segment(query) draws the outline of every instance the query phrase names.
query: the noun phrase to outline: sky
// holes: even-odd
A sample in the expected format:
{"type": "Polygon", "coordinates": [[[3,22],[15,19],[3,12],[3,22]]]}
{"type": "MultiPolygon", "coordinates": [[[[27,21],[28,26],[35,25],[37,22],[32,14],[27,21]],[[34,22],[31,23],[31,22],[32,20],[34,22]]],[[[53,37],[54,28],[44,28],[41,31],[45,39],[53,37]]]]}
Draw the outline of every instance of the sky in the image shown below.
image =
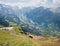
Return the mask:
{"type": "Polygon", "coordinates": [[[17,6],[21,8],[24,7],[40,7],[38,6],[50,7],[54,8],[55,7],[60,7],[60,0],[0,0],[0,3],[7,4],[5,5],[17,6]]]}

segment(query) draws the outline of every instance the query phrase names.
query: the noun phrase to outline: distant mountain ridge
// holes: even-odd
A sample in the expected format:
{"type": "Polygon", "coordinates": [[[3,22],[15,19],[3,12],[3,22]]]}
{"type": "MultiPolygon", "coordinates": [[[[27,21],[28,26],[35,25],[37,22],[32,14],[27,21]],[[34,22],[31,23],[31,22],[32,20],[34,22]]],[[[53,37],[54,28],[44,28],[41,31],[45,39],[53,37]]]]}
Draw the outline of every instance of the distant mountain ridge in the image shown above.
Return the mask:
{"type": "MultiPolygon", "coordinates": [[[[18,17],[16,13],[15,15],[15,12],[13,8],[9,6],[1,4],[0,5],[0,15],[1,19],[5,19],[0,21],[4,21],[4,20],[8,23],[14,24],[14,22],[17,26],[20,21],[19,17],[18,17]]],[[[9,25],[8,24],[8,26],[9,26],[9,25]]]]}
{"type": "MultiPolygon", "coordinates": [[[[50,10],[50,8],[39,7],[35,8],[31,9],[33,8],[28,7],[20,9],[17,7],[12,7],[7,5],[1,4],[0,5],[0,17],[2,16],[4,17],[0,18],[1,21],[0,20],[0,25],[1,23],[1,22],[4,23],[2,22],[3,20],[2,19],[6,20],[3,22],[7,22],[9,24],[6,26],[16,25],[22,27],[23,30],[27,32],[33,33],[37,35],[47,36],[54,35],[52,36],[58,36],[59,38],[59,36],[58,32],[60,32],[60,13],[58,12],[54,12],[50,10]],[[57,35],[57,34],[58,34],[58,35],[57,35]]],[[[5,23],[4,25],[6,25],[5,23]]],[[[57,11],[58,11],[58,10],[57,9],[57,11]]],[[[4,24],[2,24],[2,25],[3,25],[4,24]]]]}

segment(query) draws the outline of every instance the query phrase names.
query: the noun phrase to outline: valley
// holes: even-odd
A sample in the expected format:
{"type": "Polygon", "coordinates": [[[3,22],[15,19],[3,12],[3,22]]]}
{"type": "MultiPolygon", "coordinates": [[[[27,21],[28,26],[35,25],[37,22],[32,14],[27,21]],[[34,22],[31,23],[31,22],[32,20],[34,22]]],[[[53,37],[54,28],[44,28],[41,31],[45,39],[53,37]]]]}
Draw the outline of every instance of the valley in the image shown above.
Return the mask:
{"type": "MultiPolygon", "coordinates": [[[[19,3],[18,4],[20,6],[15,6],[17,4],[15,3],[15,5],[13,3],[14,6],[10,6],[13,4],[7,5],[8,4],[2,4],[0,1],[0,46],[60,46],[60,7],[51,8],[51,7],[38,6],[37,8],[37,6],[33,7],[27,6],[29,7],[23,7],[25,6],[21,7],[19,3]]],[[[40,2],[38,0],[36,1],[40,2]]]]}

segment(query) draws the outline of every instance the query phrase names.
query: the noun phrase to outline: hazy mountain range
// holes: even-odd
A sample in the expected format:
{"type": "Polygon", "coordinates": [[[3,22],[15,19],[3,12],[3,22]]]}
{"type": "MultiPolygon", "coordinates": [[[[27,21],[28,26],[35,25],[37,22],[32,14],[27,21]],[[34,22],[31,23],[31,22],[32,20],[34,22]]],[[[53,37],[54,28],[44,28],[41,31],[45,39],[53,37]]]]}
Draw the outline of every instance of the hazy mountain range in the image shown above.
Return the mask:
{"type": "Polygon", "coordinates": [[[6,26],[10,26],[15,25],[22,27],[23,30],[29,32],[39,35],[47,36],[52,35],[55,36],[59,36],[58,32],[60,32],[60,7],[55,8],[57,9],[49,8],[45,8],[41,6],[39,7],[35,7],[33,8],[29,7],[25,7],[21,9],[18,8],[20,7],[12,7],[4,4],[0,4],[0,25],[6,26]],[[3,23],[4,23],[4,24],[3,25],[3,23]],[[47,35],[47,34],[48,34],[49,35],[47,35]]]}

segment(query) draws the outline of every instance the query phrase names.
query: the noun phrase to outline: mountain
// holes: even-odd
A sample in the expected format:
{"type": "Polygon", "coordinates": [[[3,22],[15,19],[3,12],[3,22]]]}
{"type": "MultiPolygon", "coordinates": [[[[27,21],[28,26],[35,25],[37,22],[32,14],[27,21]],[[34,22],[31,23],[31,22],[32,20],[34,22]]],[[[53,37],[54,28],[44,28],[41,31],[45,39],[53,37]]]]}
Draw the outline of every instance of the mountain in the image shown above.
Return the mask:
{"type": "MultiPolygon", "coordinates": [[[[52,35],[53,34],[53,35],[57,35],[57,34],[56,34],[57,32],[60,32],[60,13],[59,12],[54,12],[50,10],[49,8],[46,8],[46,9],[44,7],[39,7],[32,10],[26,13],[25,14],[28,19],[28,21],[30,25],[29,25],[30,28],[29,29],[31,29],[31,31],[30,32],[36,33],[35,34],[43,35],[43,34],[46,35],[49,34],[49,35],[52,35]],[[55,32],[56,32],[56,33],[55,32]]],[[[29,32],[29,30],[28,31],[29,32]]],[[[59,35],[59,34],[58,35],[59,35]]]]}
{"type": "Polygon", "coordinates": [[[50,9],[52,8],[45,8],[40,6],[40,7],[31,8],[29,7],[25,7],[21,9],[18,8],[20,7],[12,7],[7,5],[1,4],[0,5],[0,18],[1,22],[0,20],[0,25],[9,26],[18,26],[22,28],[23,30],[23,31],[32,33],[37,35],[46,36],[55,36],[59,37],[60,36],[59,31],[60,33],[60,15],[59,11],[57,9],[58,12],[54,12],[50,9]],[[3,23],[4,23],[4,24],[3,25],[3,23]]]}
{"type": "Polygon", "coordinates": [[[19,16],[18,18],[16,11],[17,13],[18,8],[17,10],[12,9],[14,8],[3,4],[0,4],[0,21],[1,19],[0,24],[5,25],[3,26],[7,26],[11,25],[9,26],[14,25],[19,25],[20,21],[19,16]],[[16,13],[16,14],[15,15],[15,13],[16,13]],[[3,23],[4,23],[5,24],[3,24],[3,23]],[[6,25],[6,24],[7,24],[8,25],[6,25]]]}

